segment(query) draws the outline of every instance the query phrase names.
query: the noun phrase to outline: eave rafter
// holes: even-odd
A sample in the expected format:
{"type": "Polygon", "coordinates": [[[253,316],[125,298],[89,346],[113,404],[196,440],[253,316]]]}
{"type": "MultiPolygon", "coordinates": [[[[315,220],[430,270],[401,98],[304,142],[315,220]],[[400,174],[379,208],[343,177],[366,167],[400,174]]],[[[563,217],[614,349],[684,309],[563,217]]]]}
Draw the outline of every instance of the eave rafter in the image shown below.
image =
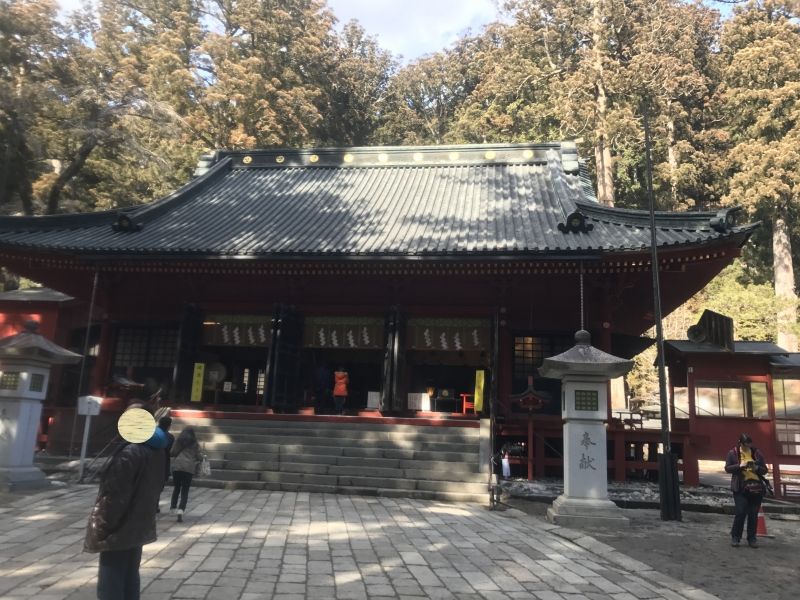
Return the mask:
{"type": "MultiPolygon", "coordinates": [[[[645,272],[650,271],[651,262],[646,254],[603,256],[541,260],[529,260],[507,257],[501,259],[469,260],[439,260],[432,258],[425,260],[312,260],[244,260],[233,258],[218,258],[177,260],[164,258],[110,259],[89,260],[81,257],[37,256],[22,256],[9,253],[0,253],[0,262],[11,266],[24,266],[26,270],[53,269],[126,273],[290,276],[312,277],[349,275],[362,276],[471,276],[567,275],[583,273],[588,275],[645,272]]],[[[684,272],[689,265],[711,261],[728,260],[738,255],[739,249],[725,246],[661,254],[660,271],[684,272]]]]}

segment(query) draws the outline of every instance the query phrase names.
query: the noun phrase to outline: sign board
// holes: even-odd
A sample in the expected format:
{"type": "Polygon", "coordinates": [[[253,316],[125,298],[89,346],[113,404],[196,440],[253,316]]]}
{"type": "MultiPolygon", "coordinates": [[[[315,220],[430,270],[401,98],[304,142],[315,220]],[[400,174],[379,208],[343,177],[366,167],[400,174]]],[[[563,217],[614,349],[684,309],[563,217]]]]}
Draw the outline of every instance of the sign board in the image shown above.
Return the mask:
{"type": "Polygon", "coordinates": [[[195,363],[194,368],[192,382],[191,394],[190,398],[191,402],[201,402],[202,398],[203,385],[205,372],[205,363],[195,363]]]}
{"type": "Polygon", "coordinates": [[[380,403],[381,395],[379,391],[368,391],[367,404],[367,408],[380,409],[380,403]]]}
{"type": "Polygon", "coordinates": [[[95,396],[80,396],[78,399],[78,415],[95,416],[99,416],[103,398],[95,396]]]}

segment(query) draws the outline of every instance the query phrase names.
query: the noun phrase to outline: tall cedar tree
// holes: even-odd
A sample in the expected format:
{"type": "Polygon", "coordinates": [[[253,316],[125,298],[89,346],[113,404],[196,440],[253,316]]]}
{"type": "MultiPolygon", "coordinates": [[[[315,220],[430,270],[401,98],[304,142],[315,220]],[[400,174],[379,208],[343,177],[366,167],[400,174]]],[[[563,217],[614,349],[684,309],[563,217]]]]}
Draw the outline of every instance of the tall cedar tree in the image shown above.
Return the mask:
{"type": "Polygon", "coordinates": [[[0,0],[0,145],[0,210],[7,212],[21,211],[31,216],[37,209],[33,183],[51,168],[42,160],[42,151],[46,144],[42,137],[59,126],[49,117],[61,91],[65,48],[56,18],[57,6],[56,1],[0,0]]]}
{"type": "Polygon", "coordinates": [[[723,200],[727,203],[745,205],[753,218],[760,218],[769,223],[772,237],[772,268],[776,295],[782,302],[778,317],[778,344],[788,350],[797,351],[797,337],[794,332],[797,319],[793,245],[798,233],[796,216],[800,207],[800,51],[800,13],[791,10],[785,2],[766,0],[752,2],[735,10],[734,17],[724,25],[721,38],[722,84],[717,98],[729,132],[731,147],[728,155],[730,190],[723,200]]]}

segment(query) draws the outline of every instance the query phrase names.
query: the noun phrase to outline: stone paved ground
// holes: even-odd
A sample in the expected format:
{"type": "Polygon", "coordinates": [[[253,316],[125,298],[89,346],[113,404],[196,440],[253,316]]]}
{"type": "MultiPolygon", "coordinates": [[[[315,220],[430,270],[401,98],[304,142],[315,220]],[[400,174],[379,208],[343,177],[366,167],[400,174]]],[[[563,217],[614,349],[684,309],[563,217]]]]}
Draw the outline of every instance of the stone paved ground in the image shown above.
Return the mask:
{"type": "MultiPolygon", "coordinates": [[[[190,511],[181,525],[166,513],[160,516],[158,542],[145,547],[142,569],[144,600],[175,598],[234,599],[343,599],[416,598],[494,600],[524,598],[551,600],[578,598],[628,600],[656,598],[704,600],[713,597],[662,574],[585,534],[549,525],[540,518],[513,509],[494,513],[479,505],[321,494],[195,489],[190,499],[190,511]]],[[[4,599],[72,600],[93,598],[98,556],[81,553],[85,522],[96,492],[94,486],[75,486],[24,497],[0,498],[0,597],[4,599]]]]}
{"type": "MultiPolygon", "coordinates": [[[[631,521],[630,527],[623,530],[594,530],[589,533],[596,539],[636,558],[657,570],[726,600],[798,600],[800,596],[800,515],[769,515],[766,519],[766,528],[771,537],[759,539],[759,549],[750,549],[746,544],[736,548],[730,546],[731,515],[683,511],[682,521],[661,521],[658,509],[624,511],[631,521]]],[[[544,515],[547,505],[539,502],[513,501],[513,505],[532,515],[544,515]]],[[[727,504],[732,507],[732,499],[728,495],[727,504]]]]}

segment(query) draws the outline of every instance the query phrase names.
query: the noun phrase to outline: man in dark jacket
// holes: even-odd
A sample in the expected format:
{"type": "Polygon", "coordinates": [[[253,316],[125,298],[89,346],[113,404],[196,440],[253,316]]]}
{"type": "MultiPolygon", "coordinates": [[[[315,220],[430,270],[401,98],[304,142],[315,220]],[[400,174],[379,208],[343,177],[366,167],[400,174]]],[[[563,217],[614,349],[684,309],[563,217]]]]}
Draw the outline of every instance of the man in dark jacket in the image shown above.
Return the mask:
{"type": "Polygon", "coordinates": [[[757,547],[756,535],[758,514],[764,493],[764,485],[760,478],[768,472],[764,458],[760,451],[752,445],[752,439],[748,434],[742,433],[739,439],[739,443],[729,451],[726,460],[725,471],[731,474],[731,484],[735,505],[735,514],[731,531],[731,544],[736,547],[740,545],[745,519],[747,520],[747,537],[748,545],[753,548],[757,547]]]}
{"type": "Polygon", "coordinates": [[[138,600],[140,596],[140,584],[139,569],[142,553],[142,546],[156,541],[156,512],[160,495],[164,485],[166,436],[163,430],[154,425],[154,434],[148,441],[141,443],[128,443],[113,455],[102,477],[95,505],[89,518],[84,547],[85,552],[100,552],[97,594],[98,600],[138,600]]]}

